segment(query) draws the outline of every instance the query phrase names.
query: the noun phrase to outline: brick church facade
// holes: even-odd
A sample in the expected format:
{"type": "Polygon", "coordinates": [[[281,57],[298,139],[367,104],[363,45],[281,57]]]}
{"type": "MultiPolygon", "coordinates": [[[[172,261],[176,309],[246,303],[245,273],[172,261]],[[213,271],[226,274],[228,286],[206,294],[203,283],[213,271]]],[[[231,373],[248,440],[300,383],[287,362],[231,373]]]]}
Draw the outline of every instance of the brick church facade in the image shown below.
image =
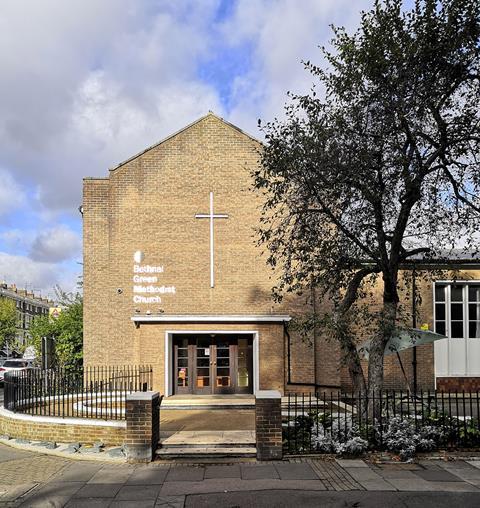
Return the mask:
{"type": "MultiPolygon", "coordinates": [[[[255,241],[254,229],[259,221],[263,196],[252,191],[251,171],[257,164],[261,143],[213,114],[209,114],[175,134],[111,169],[107,178],[85,178],[82,208],[84,235],[84,360],[86,365],[152,364],[154,372],[154,388],[167,395],[183,394],[196,395],[253,393],[260,389],[276,389],[282,392],[348,388],[349,382],[336,345],[320,335],[306,342],[287,329],[292,316],[312,310],[310,300],[305,297],[289,298],[279,304],[272,301],[273,275],[255,241]]],[[[431,328],[446,327],[446,334],[461,335],[459,321],[463,323],[462,337],[449,337],[446,344],[425,345],[417,348],[418,388],[432,389],[436,384],[475,386],[480,376],[480,296],[476,305],[476,280],[480,279],[477,265],[457,263],[464,282],[423,282],[420,320],[431,328]]],[[[386,382],[388,386],[405,387],[396,356],[386,358],[386,382]]],[[[407,376],[412,377],[412,349],[400,354],[407,376]]]]}

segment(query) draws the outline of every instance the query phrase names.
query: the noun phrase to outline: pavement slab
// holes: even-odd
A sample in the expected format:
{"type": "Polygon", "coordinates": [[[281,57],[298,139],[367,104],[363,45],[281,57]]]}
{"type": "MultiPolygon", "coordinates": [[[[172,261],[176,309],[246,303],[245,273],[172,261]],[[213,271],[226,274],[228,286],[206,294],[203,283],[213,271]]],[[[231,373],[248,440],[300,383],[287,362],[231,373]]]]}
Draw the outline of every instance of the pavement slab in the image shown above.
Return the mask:
{"type": "Polygon", "coordinates": [[[281,464],[275,465],[275,469],[276,469],[279,475],[281,480],[315,480],[319,479],[319,478],[310,465],[306,463],[301,464],[281,464]]]}
{"type": "Polygon", "coordinates": [[[166,496],[162,495],[157,498],[156,502],[155,507],[172,508],[184,508],[185,500],[186,496],[182,495],[178,496],[166,496]]]}
{"type": "Polygon", "coordinates": [[[367,463],[366,464],[363,460],[357,459],[335,459],[336,463],[342,467],[345,468],[367,468],[369,467],[367,463]]]}
{"type": "Polygon", "coordinates": [[[202,481],[204,478],[205,469],[201,466],[179,466],[175,467],[171,467],[169,471],[165,480],[166,482],[191,481],[202,481]]]}
{"type": "Polygon", "coordinates": [[[54,477],[53,481],[58,482],[86,482],[90,480],[103,466],[102,464],[94,464],[87,462],[72,462],[59,471],[54,477]]]}
{"type": "Polygon", "coordinates": [[[273,465],[246,465],[241,467],[241,478],[244,480],[270,479],[279,479],[279,475],[277,471],[273,465]]]}
{"type": "Polygon", "coordinates": [[[445,470],[439,469],[429,469],[431,470],[415,471],[414,474],[428,481],[441,482],[456,482],[462,480],[458,477],[445,470]]]}
{"type": "Polygon", "coordinates": [[[125,483],[129,478],[133,471],[132,467],[115,467],[107,466],[98,470],[91,478],[88,482],[90,484],[112,484],[125,483]]]}
{"type": "Polygon", "coordinates": [[[140,467],[134,470],[127,480],[127,485],[156,485],[161,484],[164,482],[169,471],[170,466],[162,466],[158,467],[140,467]]]}
{"type": "Polygon", "coordinates": [[[151,486],[143,485],[124,485],[115,497],[115,500],[125,500],[129,501],[140,500],[155,500],[159,494],[161,489],[161,485],[149,485],[151,486]]]}
{"type": "Polygon", "coordinates": [[[71,499],[65,506],[65,508],[109,508],[111,503],[111,499],[97,498],[88,498],[84,499],[71,499]]]}
{"type": "Polygon", "coordinates": [[[414,471],[404,470],[399,469],[389,470],[381,470],[376,469],[375,472],[383,478],[388,480],[393,479],[414,479],[418,478],[414,473],[414,471]]]}
{"type": "Polygon", "coordinates": [[[398,489],[391,483],[381,478],[378,479],[366,480],[361,482],[361,484],[365,490],[370,491],[395,491],[398,489]]]}
{"type": "Polygon", "coordinates": [[[480,460],[470,460],[465,462],[469,463],[468,464],[479,469],[480,469],[480,460]]]}
{"type": "Polygon", "coordinates": [[[346,471],[356,480],[361,483],[365,482],[363,481],[381,480],[382,478],[378,473],[373,470],[369,468],[345,468],[346,471]]]}
{"type": "Polygon", "coordinates": [[[0,480],[1,484],[9,484],[14,485],[18,483],[20,478],[24,483],[32,482],[37,483],[46,482],[70,462],[60,457],[42,455],[38,455],[7,461],[2,463],[0,469],[1,473],[0,480]]]}
{"type": "Polygon", "coordinates": [[[241,473],[240,466],[237,464],[233,464],[229,465],[218,465],[206,466],[204,479],[224,478],[241,478],[241,473]]]}
{"type": "Polygon", "coordinates": [[[49,482],[40,488],[36,490],[35,495],[46,496],[46,497],[50,496],[71,497],[84,485],[82,482],[49,482]]]}
{"type": "Polygon", "coordinates": [[[95,483],[88,483],[82,487],[74,494],[73,498],[111,498],[113,499],[120,490],[122,488],[122,484],[115,484],[109,483],[105,484],[95,483]]]}
{"type": "MultiPolygon", "coordinates": [[[[20,483],[16,485],[4,484],[0,484],[0,502],[6,502],[13,501],[25,495],[37,487],[37,483],[20,483]]],[[[3,481],[3,479],[0,480],[3,481]]]]}
{"type": "MultiPolygon", "coordinates": [[[[455,482],[437,481],[428,482],[433,486],[433,490],[437,491],[450,492],[476,492],[480,494],[480,490],[475,486],[468,483],[459,481],[455,482]]],[[[479,498],[479,506],[480,504],[480,496],[479,498]]]]}
{"type": "Polygon", "coordinates": [[[66,506],[70,498],[69,497],[55,496],[45,496],[38,495],[31,497],[19,506],[23,508],[62,508],[66,506]]]}
{"type": "Polygon", "coordinates": [[[396,488],[397,490],[401,491],[424,492],[428,492],[436,490],[434,487],[433,483],[418,477],[416,478],[407,478],[409,479],[401,478],[389,478],[388,482],[396,488]]]}
{"type": "Polygon", "coordinates": [[[109,506],[109,508],[151,508],[155,507],[155,500],[132,500],[134,501],[128,500],[113,500],[109,506]]]}
{"type": "Polygon", "coordinates": [[[282,480],[278,479],[274,480],[270,479],[246,480],[229,479],[209,479],[202,482],[168,482],[164,484],[161,491],[161,495],[188,495],[202,493],[211,493],[233,491],[250,491],[273,490],[302,490],[323,491],[327,490],[324,484],[318,480],[282,480]]]}

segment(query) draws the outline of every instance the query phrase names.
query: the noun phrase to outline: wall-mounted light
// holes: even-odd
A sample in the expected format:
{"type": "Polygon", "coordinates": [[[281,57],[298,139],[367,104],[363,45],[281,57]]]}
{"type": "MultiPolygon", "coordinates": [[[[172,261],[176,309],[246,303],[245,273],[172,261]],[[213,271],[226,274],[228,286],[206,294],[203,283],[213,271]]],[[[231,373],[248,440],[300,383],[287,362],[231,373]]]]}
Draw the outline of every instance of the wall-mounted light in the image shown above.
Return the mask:
{"type": "Polygon", "coordinates": [[[80,205],[78,208],[79,213],[82,215],[82,218],[84,213],[84,209],[83,205],[80,205]]]}

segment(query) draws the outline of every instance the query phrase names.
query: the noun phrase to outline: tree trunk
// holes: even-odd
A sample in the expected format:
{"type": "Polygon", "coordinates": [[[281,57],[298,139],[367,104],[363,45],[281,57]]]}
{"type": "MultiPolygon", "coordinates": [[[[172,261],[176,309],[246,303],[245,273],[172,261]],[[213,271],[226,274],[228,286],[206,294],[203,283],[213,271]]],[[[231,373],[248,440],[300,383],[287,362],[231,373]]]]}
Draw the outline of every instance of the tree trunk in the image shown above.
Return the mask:
{"type": "Polygon", "coordinates": [[[381,416],[381,393],[383,389],[384,375],[384,358],[385,348],[388,341],[394,333],[396,328],[396,321],[398,305],[397,279],[396,274],[392,276],[384,274],[384,283],[383,306],[378,333],[373,337],[370,348],[369,355],[368,382],[368,391],[371,402],[376,401],[372,406],[373,415],[375,419],[380,420],[381,416]]]}
{"type": "Polygon", "coordinates": [[[361,365],[359,355],[354,343],[350,340],[351,341],[342,342],[341,345],[342,351],[344,355],[345,360],[353,387],[353,391],[356,393],[366,393],[366,383],[364,374],[361,365]]]}

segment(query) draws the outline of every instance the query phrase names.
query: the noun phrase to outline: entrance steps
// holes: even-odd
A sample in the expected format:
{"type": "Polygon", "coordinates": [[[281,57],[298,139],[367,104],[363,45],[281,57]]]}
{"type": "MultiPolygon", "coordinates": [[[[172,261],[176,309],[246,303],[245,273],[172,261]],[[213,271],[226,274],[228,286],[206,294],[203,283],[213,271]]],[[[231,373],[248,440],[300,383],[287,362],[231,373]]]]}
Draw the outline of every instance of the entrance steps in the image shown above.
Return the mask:
{"type": "Polygon", "coordinates": [[[221,395],[201,396],[197,395],[193,396],[189,395],[174,395],[163,399],[161,406],[161,410],[214,410],[237,409],[255,409],[255,397],[251,395],[237,395],[231,396],[221,395]]]}
{"type": "Polygon", "coordinates": [[[256,456],[255,431],[236,431],[182,431],[171,433],[167,436],[161,436],[161,446],[156,452],[157,458],[161,460],[189,460],[235,458],[253,458],[256,456]]]}

